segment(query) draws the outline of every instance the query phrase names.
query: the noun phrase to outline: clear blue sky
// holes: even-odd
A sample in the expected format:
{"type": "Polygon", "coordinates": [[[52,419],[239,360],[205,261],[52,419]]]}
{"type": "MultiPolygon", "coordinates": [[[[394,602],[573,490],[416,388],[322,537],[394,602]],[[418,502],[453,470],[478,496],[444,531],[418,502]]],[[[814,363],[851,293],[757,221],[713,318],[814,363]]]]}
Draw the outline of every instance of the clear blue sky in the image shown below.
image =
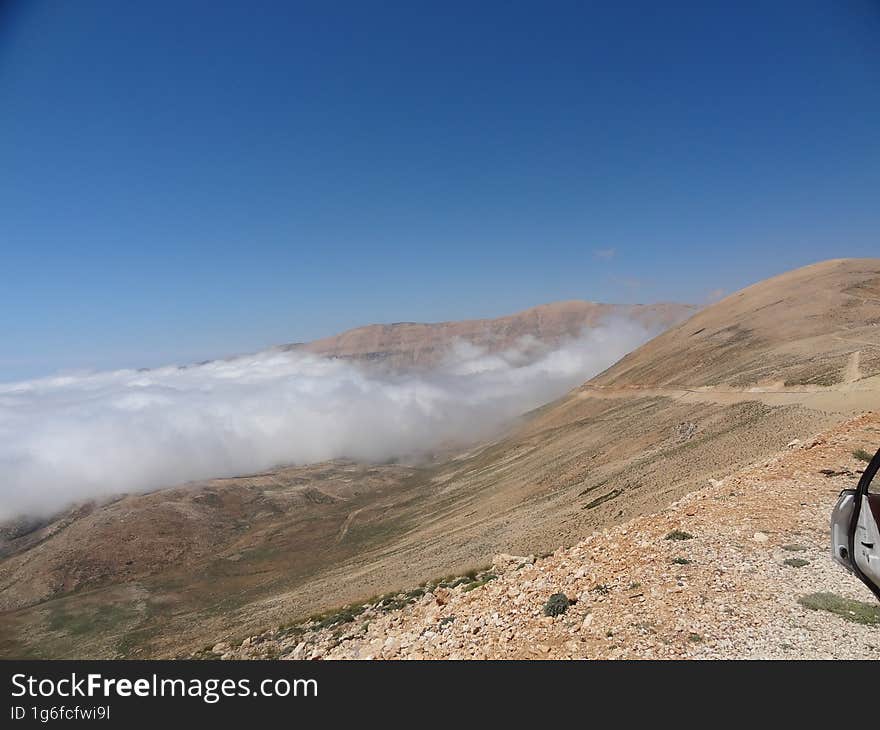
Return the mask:
{"type": "Polygon", "coordinates": [[[275,343],[309,339],[370,322],[492,316],[570,297],[612,301],[706,300],[715,289],[731,290],[789,268],[830,257],[880,255],[880,4],[873,0],[698,2],[381,3],[36,1],[2,6],[0,33],[0,381],[69,369],[159,365],[251,350],[275,343]]]}

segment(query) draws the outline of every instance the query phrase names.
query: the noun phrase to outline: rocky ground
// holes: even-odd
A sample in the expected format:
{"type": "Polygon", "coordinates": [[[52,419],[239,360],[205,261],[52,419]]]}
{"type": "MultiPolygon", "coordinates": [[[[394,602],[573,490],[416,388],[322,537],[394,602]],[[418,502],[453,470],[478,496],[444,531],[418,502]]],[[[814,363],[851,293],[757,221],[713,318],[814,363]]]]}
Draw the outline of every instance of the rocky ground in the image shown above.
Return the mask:
{"type": "Polygon", "coordinates": [[[845,422],[810,440],[792,443],[784,453],[710,483],[662,511],[592,534],[577,544],[540,558],[498,555],[493,566],[457,580],[447,579],[330,613],[300,625],[280,628],[245,639],[238,647],[221,642],[199,656],[231,658],[364,659],[799,658],[880,658],[880,615],[874,598],[856,579],[830,561],[828,516],[840,490],[854,485],[865,463],[853,454],[860,448],[873,453],[880,440],[880,414],[870,413],[845,422]],[[865,602],[844,604],[842,614],[804,606],[814,594],[825,594],[824,599],[865,602]],[[543,615],[549,596],[563,592],[572,604],[557,617],[543,615]]]}

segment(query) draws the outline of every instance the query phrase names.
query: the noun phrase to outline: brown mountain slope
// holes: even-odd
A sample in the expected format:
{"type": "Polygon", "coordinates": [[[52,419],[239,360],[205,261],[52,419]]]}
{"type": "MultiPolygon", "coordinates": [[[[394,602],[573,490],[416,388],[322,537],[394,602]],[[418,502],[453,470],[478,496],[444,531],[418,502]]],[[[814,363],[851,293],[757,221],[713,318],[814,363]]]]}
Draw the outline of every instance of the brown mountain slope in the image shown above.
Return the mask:
{"type": "Polygon", "coordinates": [[[313,612],[488,564],[495,553],[538,553],[578,541],[596,529],[656,511],[688,493],[832,425],[848,415],[880,405],[880,377],[869,374],[879,346],[871,286],[880,270],[876,260],[826,263],[784,276],[777,293],[771,281],[748,289],[701,312],[681,329],[687,333],[698,316],[720,330],[744,325],[744,313],[753,312],[747,337],[761,357],[712,338],[694,356],[662,336],[585,387],[532,413],[500,440],[423,468],[325,464],[132,497],[44,529],[38,537],[15,537],[0,564],[0,593],[5,600],[0,618],[0,654],[7,656],[168,656],[193,651],[222,639],[235,639],[313,612]],[[771,386],[755,392],[738,386],[689,387],[731,375],[809,367],[828,358],[843,360],[842,378],[828,386],[771,386]],[[785,328],[762,324],[762,307],[789,296],[806,304],[787,307],[785,328]],[[656,374],[655,384],[679,379],[689,386],[643,385],[637,373],[656,374]],[[633,376],[619,387],[608,384],[619,368],[633,376]],[[317,499],[302,498],[305,489],[317,499]]]}
{"type": "Polygon", "coordinates": [[[698,310],[696,306],[674,303],[662,303],[646,305],[624,305],[572,300],[537,306],[518,313],[493,319],[482,319],[435,323],[403,323],[371,325],[350,330],[338,335],[302,344],[286,345],[285,349],[303,350],[324,356],[358,360],[378,364],[393,370],[421,369],[434,366],[447,354],[449,346],[457,339],[495,352],[514,347],[523,337],[532,337],[546,345],[555,346],[565,339],[579,336],[585,328],[592,328],[616,318],[634,319],[651,331],[660,331],[680,322],[698,310]]]}
{"type": "Polygon", "coordinates": [[[705,309],[631,353],[591,382],[599,386],[786,386],[831,386],[880,373],[880,259],[844,259],[823,262],[777,276],[749,287],[705,309]]]}
{"type": "Polygon", "coordinates": [[[216,645],[205,655],[229,658],[356,659],[502,659],[727,658],[817,659],[822,658],[877,659],[880,649],[878,628],[820,610],[803,597],[832,594],[862,604],[867,612],[878,611],[876,600],[857,579],[832,562],[828,554],[828,515],[841,489],[850,488],[865,464],[852,455],[858,449],[875,449],[880,431],[880,414],[872,413],[841,423],[829,431],[700,488],[664,510],[588,536],[543,558],[498,555],[486,574],[401,594],[397,604],[367,603],[319,622],[308,622],[247,638],[240,646],[216,645]],[[550,596],[559,591],[576,600],[563,614],[547,618],[542,611],[550,596]],[[676,529],[684,539],[667,539],[676,529]]]}

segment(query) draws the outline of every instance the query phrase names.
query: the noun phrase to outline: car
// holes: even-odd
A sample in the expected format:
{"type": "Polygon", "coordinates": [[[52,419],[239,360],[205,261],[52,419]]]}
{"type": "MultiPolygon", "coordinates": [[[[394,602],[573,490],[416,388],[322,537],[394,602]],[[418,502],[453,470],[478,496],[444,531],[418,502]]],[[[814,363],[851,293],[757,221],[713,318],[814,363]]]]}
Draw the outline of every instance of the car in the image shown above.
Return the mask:
{"type": "Polygon", "coordinates": [[[834,560],[859,578],[874,594],[880,601],[880,481],[872,486],[880,466],[880,451],[879,449],[861,476],[856,488],[843,490],[832,512],[831,527],[832,556],[834,560]]]}

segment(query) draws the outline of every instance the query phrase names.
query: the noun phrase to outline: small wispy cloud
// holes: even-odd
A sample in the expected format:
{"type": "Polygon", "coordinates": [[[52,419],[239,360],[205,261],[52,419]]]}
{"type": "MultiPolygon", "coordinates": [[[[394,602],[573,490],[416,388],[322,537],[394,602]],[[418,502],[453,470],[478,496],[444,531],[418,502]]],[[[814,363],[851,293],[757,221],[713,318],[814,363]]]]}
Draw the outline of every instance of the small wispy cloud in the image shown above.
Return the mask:
{"type": "Polygon", "coordinates": [[[617,253],[616,248],[608,248],[594,249],[593,253],[594,257],[599,259],[606,260],[610,260],[614,258],[617,253]]]}

